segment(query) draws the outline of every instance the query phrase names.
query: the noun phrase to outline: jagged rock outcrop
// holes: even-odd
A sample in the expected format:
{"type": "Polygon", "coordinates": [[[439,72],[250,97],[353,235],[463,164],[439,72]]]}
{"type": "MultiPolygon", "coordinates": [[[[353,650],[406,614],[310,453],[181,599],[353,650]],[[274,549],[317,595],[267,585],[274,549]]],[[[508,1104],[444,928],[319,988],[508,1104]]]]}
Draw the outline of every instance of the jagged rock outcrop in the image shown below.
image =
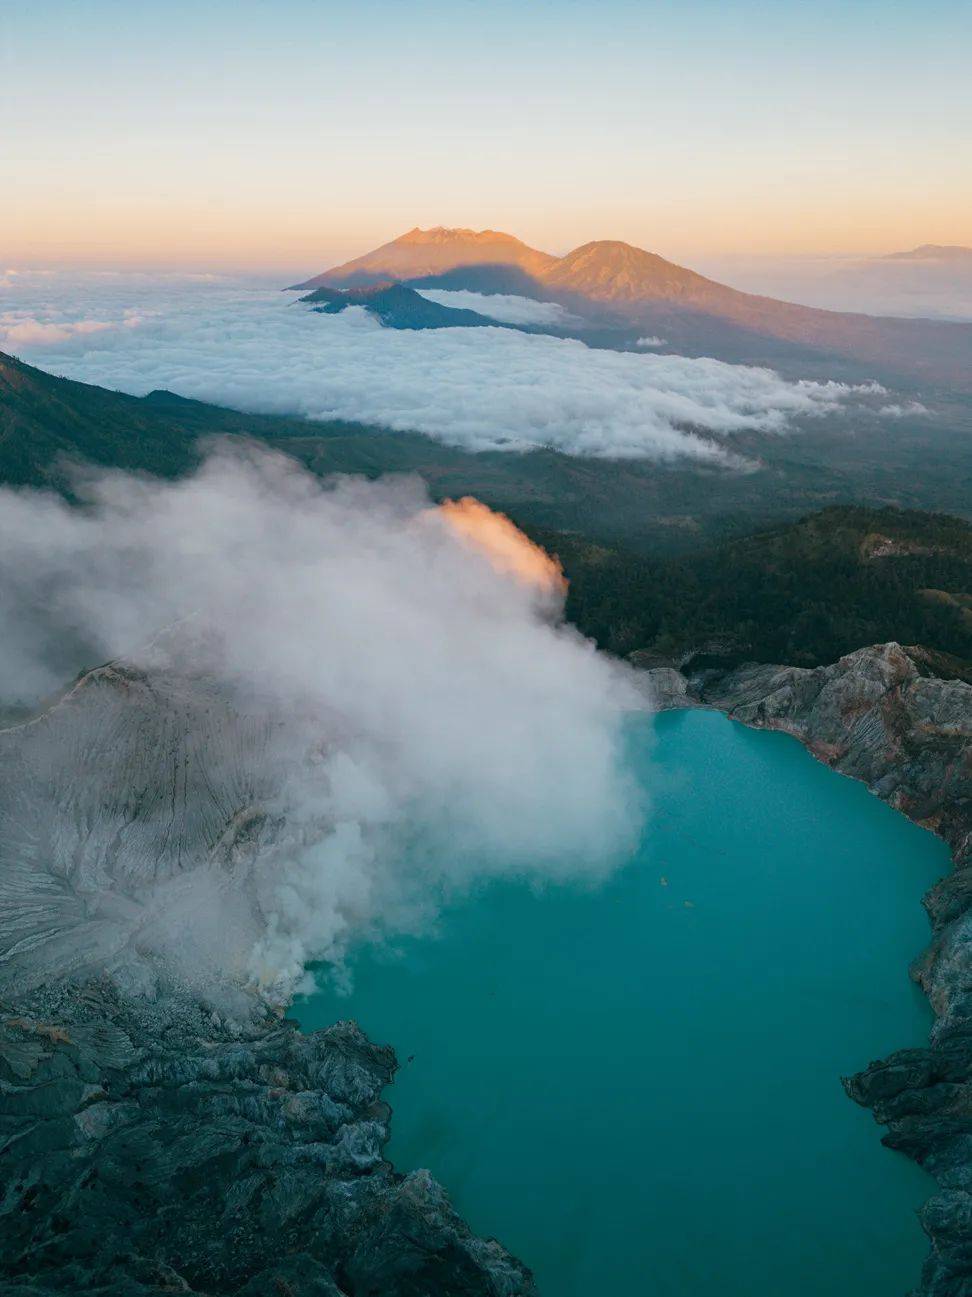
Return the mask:
{"type": "Polygon", "coordinates": [[[518,1294],[530,1291],[524,1272],[498,1245],[473,1238],[426,1171],[399,1176],[382,1157],[390,1109],[380,1096],[396,1068],[392,1050],[371,1044],[352,1022],[304,1036],[293,1023],[270,1019],[234,1032],[192,1004],[157,1006],[120,1002],[109,987],[89,986],[42,1017],[21,1013],[0,1018],[0,1061],[4,1072],[1,1230],[5,1292],[134,1294],[189,1293],[339,1297],[343,1294],[518,1294]]]}
{"type": "Polygon", "coordinates": [[[241,713],[206,677],[114,665],[90,672],[43,716],[0,733],[0,1291],[6,1294],[84,1293],[115,1297],[180,1293],[250,1297],[529,1297],[534,1289],[528,1272],[497,1243],[474,1238],[427,1172],[400,1175],[383,1159],[390,1111],[381,1094],[397,1067],[392,1049],[370,1043],[352,1022],[305,1035],[255,985],[243,956],[259,897],[240,903],[251,859],[274,841],[282,756],[265,715],[241,713]],[[202,900],[226,926],[203,952],[191,912],[202,900]]]}
{"type": "Polygon", "coordinates": [[[715,708],[748,725],[790,732],[833,769],[862,781],[877,795],[920,824],[942,836],[953,852],[954,870],[924,897],[933,932],[931,945],[912,970],[929,997],[936,1018],[928,1048],[903,1050],[844,1081],[848,1093],[888,1127],[884,1143],[913,1157],[938,1180],[939,1191],[924,1207],[920,1218],[932,1244],[919,1291],[924,1297],[965,1297],[972,1292],[972,685],[923,674],[925,655],[892,643],[856,651],[830,666],[813,669],[759,665],[684,675],[672,666],[649,671],[660,707],[702,706],[715,708]]]}

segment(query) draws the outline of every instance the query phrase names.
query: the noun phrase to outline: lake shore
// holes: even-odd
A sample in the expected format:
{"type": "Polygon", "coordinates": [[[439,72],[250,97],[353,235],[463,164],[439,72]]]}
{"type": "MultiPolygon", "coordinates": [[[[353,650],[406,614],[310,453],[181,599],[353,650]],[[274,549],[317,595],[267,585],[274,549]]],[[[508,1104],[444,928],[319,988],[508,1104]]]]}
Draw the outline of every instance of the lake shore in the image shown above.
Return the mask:
{"type": "MultiPolygon", "coordinates": [[[[5,989],[0,1049],[9,1090],[1,1103],[10,1125],[16,1229],[1,1264],[11,1293],[34,1294],[64,1289],[153,1297],[183,1282],[258,1296],[272,1283],[300,1281],[299,1291],[334,1297],[353,1275],[396,1292],[420,1274],[429,1291],[492,1296],[533,1293],[530,1275],[497,1244],[477,1240],[430,1177],[397,1175],[383,1158],[389,1110],[381,1094],[395,1060],[356,1031],[336,1027],[309,1036],[243,998],[236,1018],[176,995],[122,995],[103,977],[84,979],[67,967],[41,987],[5,989]]],[[[972,688],[926,677],[897,645],[865,649],[826,669],[748,667],[732,673],[654,674],[660,706],[713,706],[750,725],[788,730],[837,770],[862,780],[890,804],[946,838],[957,867],[926,899],[936,935],[917,971],[937,1016],[931,1044],[893,1056],[853,1078],[848,1088],[890,1126],[886,1140],[932,1171],[942,1188],[921,1216],[934,1246],[919,1291],[937,1297],[959,1295],[969,1280],[970,1197],[964,1178],[972,1053],[966,980],[970,858],[968,741],[972,727],[972,688]]],[[[49,729],[58,751],[73,754],[72,727],[86,716],[100,721],[85,760],[123,760],[126,742],[180,755],[163,766],[175,780],[204,756],[213,731],[212,699],[159,688],[122,671],[98,669],[32,726],[3,732],[1,757],[13,791],[25,777],[25,741],[49,729]],[[136,729],[100,726],[106,706],[139,718],[136,729]]],[[[191,807],[178,803],[188,841],[196,830],[191,807]]],[[[75,769],[69,760],[52,776],[69,786],[75,769]]],[[[92,916],[98,932],[111,916],[92,916]]],[[[237,762],[247,749],[231,747],[237,762]]]]}
{"type": "Polygon", "coordinates": [[[674,667],[654,667],[647,672],[659,708],[711,707],[753,727],[781,730],[799,739],[813,755],[844,775],[863,781],[875,795],[944,839],[952,852],[953,870],[924,897],[924,904],[932,925],[932,942],[911,973],[927,994],[936,1018],[928,1047],[903,1049],[845,1081],[848,1094],[888,1127],[883,1142],[913,1158],[937,1179],[940,1191],[922,1208],[921,1221],[932,1245],[918,1291],[925,1297],[958,1297],[972,1286],[972,1201],[967,1168],[967,1147],[972,1134],[972,994],[967,973],[972,953],[972,686],[924,673],[920,654],[893,643],[859,650],[828,667],[811,669],[762,665],[683,672],[674,667]]]}

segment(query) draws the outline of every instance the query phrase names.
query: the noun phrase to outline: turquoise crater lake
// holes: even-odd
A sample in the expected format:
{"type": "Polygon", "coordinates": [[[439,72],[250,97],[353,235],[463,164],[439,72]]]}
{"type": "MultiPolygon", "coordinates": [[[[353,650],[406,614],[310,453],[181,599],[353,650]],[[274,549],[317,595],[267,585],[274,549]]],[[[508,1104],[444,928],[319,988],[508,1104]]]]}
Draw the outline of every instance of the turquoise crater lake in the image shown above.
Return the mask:
{"type": "Polygon", "coordinates": [[[930,1011],[906,970],[929,936],[919,897],[951,864],[944,844],[813,759],[787,736],[747,730],[717,714],[682,711],[634,725],[631,758],[650,789],[654,811],[633,862],[595,889],[494,882],[445,912],[435,934],[359,952],[350,996],[327,990],[297,1002],[293,1012],[307,1030],[353,1016],[372,1039],[395,1046],[402,1067],[387,1095],[394,1109],[388,1155],[401,1171],[429,1167],[476,1233],[497,1237],[534,1270],[542,1297],[650,1294],[654,1297],[839,1297],[899,1297],[915,1284],[926,1246],[914,1212],[934,1186],[921,1170],[882,1146],[874,1119],[845,1097],[839,1078],[896,1048],[926,1041],[930,1011]]]}

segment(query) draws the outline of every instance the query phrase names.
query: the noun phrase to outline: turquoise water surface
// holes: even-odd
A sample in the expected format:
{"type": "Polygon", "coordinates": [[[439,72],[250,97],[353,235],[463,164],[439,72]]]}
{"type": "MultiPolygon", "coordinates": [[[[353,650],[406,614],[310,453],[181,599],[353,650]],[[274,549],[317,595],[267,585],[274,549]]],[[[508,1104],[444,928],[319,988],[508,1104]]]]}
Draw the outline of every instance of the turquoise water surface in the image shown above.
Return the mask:
{"type": "Polygon", "coordinates": [[[884,1149],[873,1117],[846,1099],[839,1078],[896,1048],[925,1042],[930,1020],[925,1000],[907,978],[908,963],[928,940],[920,895],[949,868],[947,848],[852,782],[828,771],[787,736],[749,731],[715,713],[683,712],[638,722],[633,737],[634,758],[655,805],[638,857],[596,890],[554,885],[538,892],[516,882],[493,883],[445,913],[435,935],[360,952],[349,997],[328,990],[297,1003],[293,1012],[307,1029],[352,1016],[373,1039],[394,1045],[402,1067],[386,1096],[394,1108],[389,1155],[400,1170],[430,1167],[475,1231],[496,1237],[534,1269],[542,1297],[771,1297],[901,1297],[916,1281],[925,1244],[914,1214],[933,1183],[904,1157],[884,1149]]]}

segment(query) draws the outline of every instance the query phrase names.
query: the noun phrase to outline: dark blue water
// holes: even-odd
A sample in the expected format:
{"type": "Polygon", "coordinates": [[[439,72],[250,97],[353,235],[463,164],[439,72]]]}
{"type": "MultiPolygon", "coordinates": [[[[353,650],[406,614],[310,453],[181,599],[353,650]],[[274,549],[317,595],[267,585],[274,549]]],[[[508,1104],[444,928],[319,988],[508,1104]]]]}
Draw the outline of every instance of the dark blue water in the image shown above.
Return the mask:
{"type": "Polygon", "coordinates": [[[853,783],[825,769],[786,736],[749,731],[716,714],[687,712],[638,723],[633,758],[652,792],[654,810],[641,850],[630,865],[596,890],[552,886],[539,893],[512,881],[492,884],[445,914],[436,935],[359,955],[350,997],[327,991],[298,1003],[294,1011],[308,1029],[353,1016],[373,1039],[393,1044],[403,1065],[388,1095],[394,1109],[389,1155],[400,1169],[431,1168],[476,1232],[497,1237],[534,1269],[544,1297],[605,1297],[622,1294],[692,1297],[900,1297],[916,1280],[925,1245],[914,1214],[933,1184],[917,1167],[881,1146],[873,1118],[846,1099],[838,1079],[897,1047],[924,1042],[929,1024],[927,1005],[907,976],[907,964],[928,940],[920,894],[950,866],[945,846],[853,783]]]}

